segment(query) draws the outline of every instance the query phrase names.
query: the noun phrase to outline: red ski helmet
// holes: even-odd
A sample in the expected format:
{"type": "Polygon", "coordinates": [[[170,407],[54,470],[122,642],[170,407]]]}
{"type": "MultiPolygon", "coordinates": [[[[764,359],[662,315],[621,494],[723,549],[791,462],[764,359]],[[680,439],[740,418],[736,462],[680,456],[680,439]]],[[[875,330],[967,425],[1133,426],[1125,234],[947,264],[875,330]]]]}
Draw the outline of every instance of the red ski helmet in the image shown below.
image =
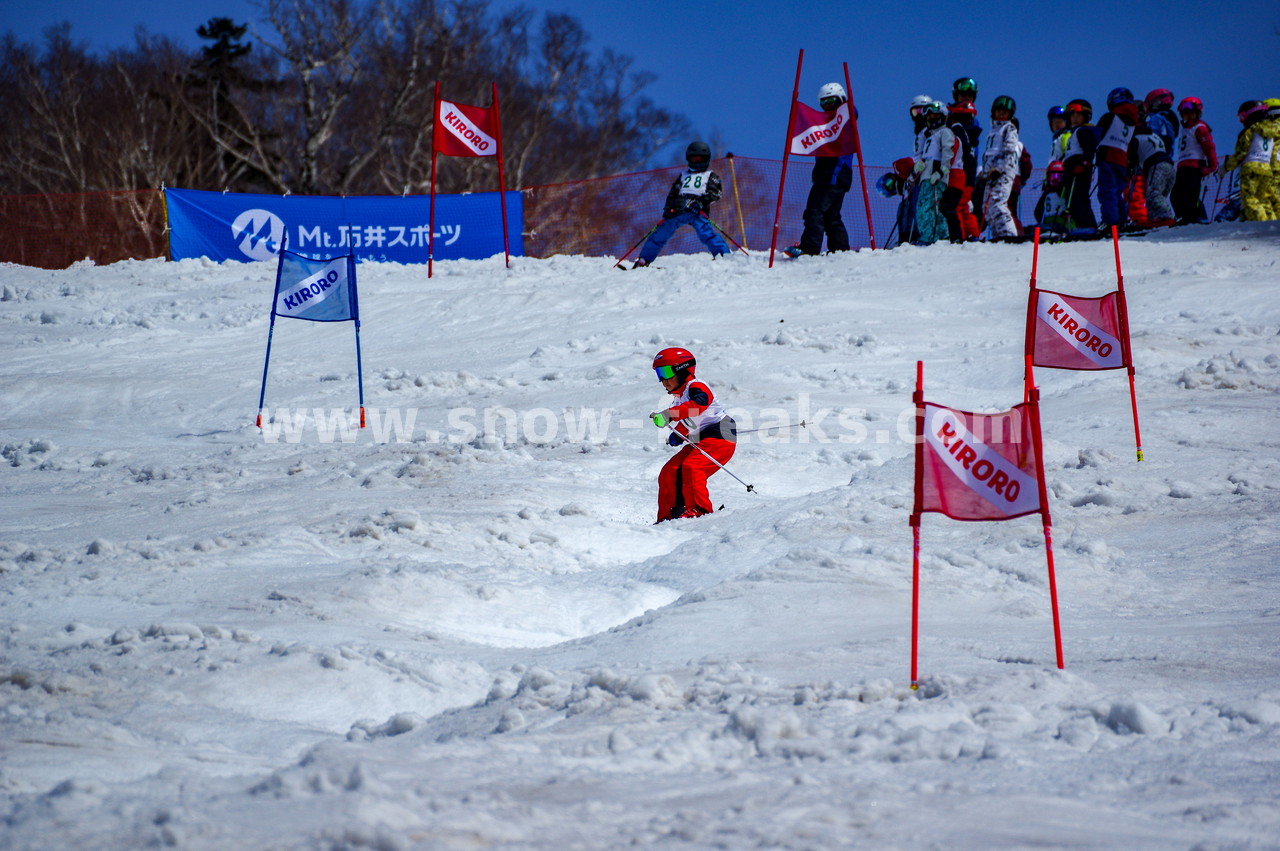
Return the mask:
{"type": "Polygon", "coordinates": [[[1144,106],[1147,111],[1151,112],[1162,109],[1168,109],[1172,108],[1175,99],[1173,94],[1170,90],[1163,88],[1157,88],[1149,92],[1144,99],[1144,106]]]}
{"type": "Polygon", "coordinates": [[[679,377],[684,381],[693,376],[696,364],[696,360],[692,353],[686,349],[678,347],[669,347],[662,350],[654,357],[652,366],[659,379],[666,379],[674,377],[679,377]]]}
{"type": "Polygon", "coordinates": [[[1051,188],[1058,188],[1062,186],[1064,181],[1064,167],[1062,162],[1054,160],[1046,167],[1045,185],[1051,188]]]}
{"type": "Polygon", "coordinates": [[[1185,98],[1179,103],[1178,108],[1179,113],[1193,110],[1199,112],[1203,113],[1203,103],[1198,97],[1190,96],[1185,98]]]}

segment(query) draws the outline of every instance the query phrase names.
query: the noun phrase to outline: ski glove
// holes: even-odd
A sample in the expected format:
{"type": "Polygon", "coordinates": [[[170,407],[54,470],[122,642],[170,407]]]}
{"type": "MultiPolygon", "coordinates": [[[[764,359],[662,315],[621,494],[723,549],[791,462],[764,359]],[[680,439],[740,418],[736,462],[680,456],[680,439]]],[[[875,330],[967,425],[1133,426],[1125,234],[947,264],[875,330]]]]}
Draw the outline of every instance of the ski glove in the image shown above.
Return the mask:
{"type": "Polygon", "coordinates": [[[671,421],[667,418],[665,410],[662,412],[651,412],[649,415],[655,426],[661,428],[666,426],[671,421]]]}
{"type": "Polygon", "coordinates": [[[673,447],[680,446],[684,441],[679,434],[679,433],[672,431],[667,440],[668,444],[673,447]]]}
{"type": "Polygon", "coordinates": [[[699,213],[702,211],[702,202],[695,198],[690,198],[685,201],[685,209],[690,212],[699,213]]]}

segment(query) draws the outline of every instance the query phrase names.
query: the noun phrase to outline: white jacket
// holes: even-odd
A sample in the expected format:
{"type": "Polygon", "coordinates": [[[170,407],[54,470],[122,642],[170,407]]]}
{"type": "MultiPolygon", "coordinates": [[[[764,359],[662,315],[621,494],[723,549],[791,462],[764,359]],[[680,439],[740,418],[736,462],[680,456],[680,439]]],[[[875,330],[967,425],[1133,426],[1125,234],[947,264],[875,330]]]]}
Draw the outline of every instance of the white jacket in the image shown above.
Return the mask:
{"type": "Polygon", "coordinates": [[[992,126],[987,133],[981,162],[983,171],[989,172],[994,170],[1012,176],[1017,174],[1023,146],[1019,139],[1017,130],[1011,122],[992,121],[992,126]]]}

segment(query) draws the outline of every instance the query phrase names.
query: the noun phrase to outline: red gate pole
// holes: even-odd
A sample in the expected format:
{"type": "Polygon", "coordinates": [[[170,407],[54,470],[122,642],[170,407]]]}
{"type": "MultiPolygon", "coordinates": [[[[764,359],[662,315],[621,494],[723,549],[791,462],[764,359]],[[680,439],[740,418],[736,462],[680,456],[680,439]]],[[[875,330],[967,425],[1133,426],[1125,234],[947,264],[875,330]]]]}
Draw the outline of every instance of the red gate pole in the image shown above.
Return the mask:
{"type": "Polygon", "coordinates": [[[1040,243],[1040,236],[1041,230],[1039,226],[1034,228],[1033,260],[1030,278],[1030,285],[1034,290],[1037,280],[1038,254],[1040,243]]]}
{"type": "Polygon", "coordinates": [[[859,172],[871,249],[876,250],[876,244],[866,181],[862,149],[859,132],[856,106],[853,99],[852,90],[847,62],[843,62],[843,66],[846,83],[846,91],[849,97],[849,102],[851,113],[852,127],[858,160],[859,172]]]}
{"type": "Polygon", "coordinates": [[[772,268],[776,247],[784,187],[790,148],[791,134],[795,116],[804,50],[800,49],[798,58],[796,75],[786,133],[786,137],[777,204],[775,212],[769,261],[769,268],[772,268]]]}
{"type": "Polygon", "coordinates": [[[918,654],[920,534],[923,499],[924,406],[923,389],[923,361],[917,361],[916,388],[913,398],[916,408],[916,432],[914,490],[914,506],[910,521],[913,532],[912,574],[911,652],[910,667],[911,690],[919,690],[918,671],[918,654]]]}
{"type": "Polygon", "coordinates": [[[435,125],[439,122],[440,110],[440,81],[436,81],[433,108],[432,146],[430,192],[430,206],[428,240],[428,278],[432,278],[433,270],[435,219],[436,174],[437,154],[435,140],[438,129],[435,125]]]}
{"type": "Polygon", "coordinates": [[[1032,358],[1029,354],[1026,358],[1026,376],[1024,394],[1028,400],[1028,413],[1031,419],[1033,441],[1035,450],[1037,479],[1046,551],[1047,568],[1057,667],[1061,670],[1065,668],[1052,544],[1051,519],[1048,504],[1047,485],[1045,480],[1039,411],[1039,391],[1034,385],[1032,358]]]}
{"type": "Polygon", "coordinates": [[[1024,375],[1024,403],[1028,401],[1027,391],[1030,386],[1029,374],[1032,364],[1034,352],[1034,325],[1036,314],[1037,290],[1036,286],[1038,262],[1038,255],[1041,229],[1037,226],[1034,230],[1033,259],[1030,277],[1030,291],[1028,303],[1024,350],[1024,356],[1026,360],[1026,371],[1024,375]]]}
{"type": "Polygon", "coordinates": [[[496,138],[500,201],[503,225],[504,241],[504,250],[507,268],[510,267],[509,235],[507,211],[505,200],[505,190],[504,163],[498,94],[496,82],[492,82],[492,101],[494,113],[494,125],[496,138]]]}
{"type": "Polygon", "coordinates": [[[1113,243],[1117,273],[1118,293],[1118,301],[1123,329],[1122,349],[1127,370],[1135,435],[1137,462],[1144,460],[1140,431],[1135,382],[1135,369],[1132,356],[1126,295],[1124,288],[1120,257],[1117,228],[1113,224],[1112,229],[1113,243]]]}

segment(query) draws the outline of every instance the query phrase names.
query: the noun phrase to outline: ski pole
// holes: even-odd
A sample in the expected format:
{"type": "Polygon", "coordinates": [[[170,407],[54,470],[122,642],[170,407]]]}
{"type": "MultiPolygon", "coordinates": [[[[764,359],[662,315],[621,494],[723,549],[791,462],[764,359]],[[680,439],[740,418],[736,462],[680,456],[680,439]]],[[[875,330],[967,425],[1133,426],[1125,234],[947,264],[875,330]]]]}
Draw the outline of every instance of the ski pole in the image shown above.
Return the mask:
{"type": "MultiPolygon", "coordinates": [[[[1214,196],[1214,202],[1212,208],[1212,212],[1205,216],[1209,222],[1214,222],[1214,214],[1216,214],[1218,202],[1221,195],[1221,186],[1226,173],[1219,175],[1217,185],[1214,196]]],[[[1201,209],[1203,209],[1203,201],[1204,191],[1207,190],[1207,183],[1203,188],[1201,195],[1201,209]]]]}
{"type": "Polygon", "coordinates": [[[707,458],[717,465],[721,469],[745,487],[748,492],[754,492],[754,486],[745,482],[727,469],[727,467],[689,439],[687,436],[675,430],[674,425],[667,425],[672,433],[680,437],[686,444],[702,453],[707,458]]]}
{"type": "Polygon", "coordinates": [[[765,427],[747,430],[743,430],[735,431],[735,435],[741,435],[766,431],[782,430],[799,427],[802,428],[806,427],[807,423],[803,420],[797,424],[792,424],[783,426],[765,427]]]}
{"type": "Polygon", "coordinates": [[[615,269],[638,247],[660,226],[665,219],[661,219],[647,232],[613,265],[615,269]]]}
{"type": "Polygon", "coordinates": [[[744,247],[738,243],[713,220],[708,216],[704,216],[709,223],[723,236],[736,247],[744,253],[750,256],[744,247]]]}
{"type": "Polygon", "coordinates": [[[893,227],[889,229],[887,237],[884,237],[884,248],[893,248],[893,234],[897,234],[897,216],[893,216],[893,227]]]}

